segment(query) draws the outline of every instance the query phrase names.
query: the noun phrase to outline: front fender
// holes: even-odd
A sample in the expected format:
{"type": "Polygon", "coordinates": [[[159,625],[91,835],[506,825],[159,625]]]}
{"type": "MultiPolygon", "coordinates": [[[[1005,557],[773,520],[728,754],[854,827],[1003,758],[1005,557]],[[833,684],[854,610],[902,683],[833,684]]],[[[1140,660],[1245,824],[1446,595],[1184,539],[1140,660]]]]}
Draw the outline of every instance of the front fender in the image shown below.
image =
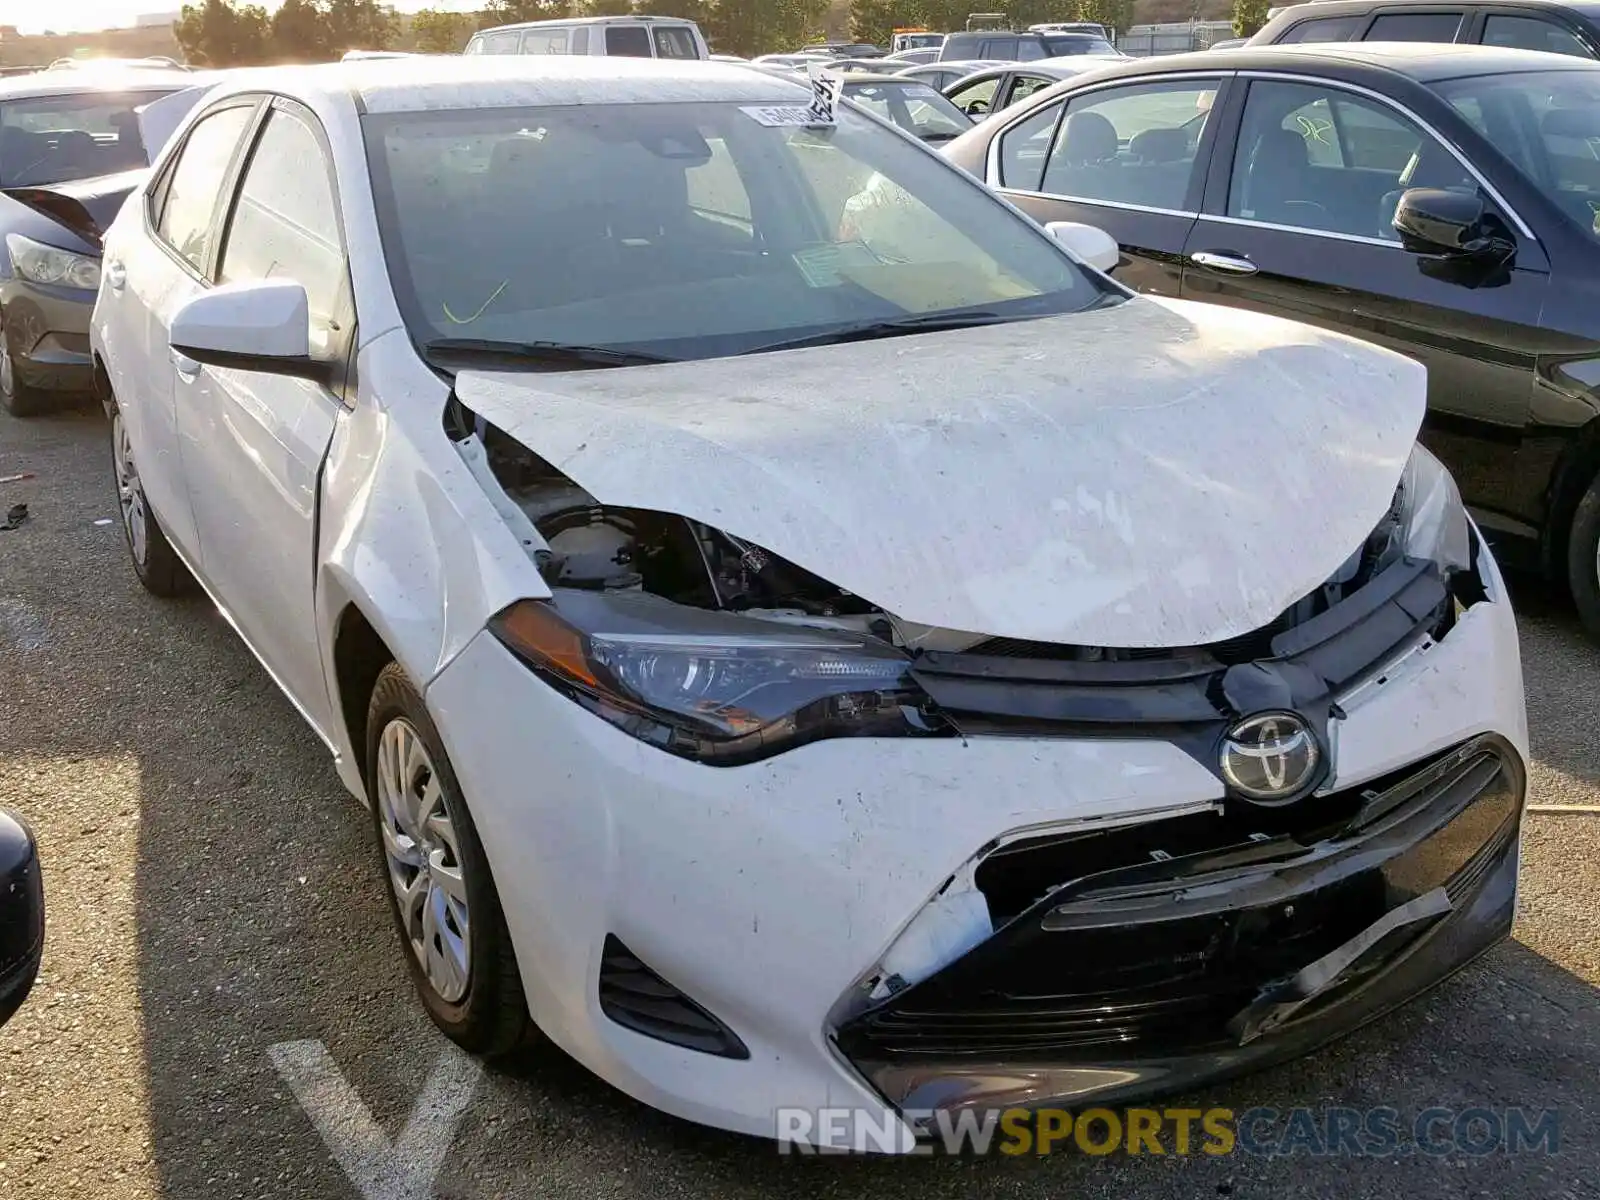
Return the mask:
{"type": "MultiPolygon", "coordinates": [[[[317,612],[320,650],[330,693],[342,705],[334,654],[341,616],[350,605],[358,608],[399,664],[422,690],[467,644],[492,615],[517,599],[550,595],[529,554],[497,512],[444,430],[443,417],[450,387],[418,361],[404,332],[396,329],[363,347],[357,357],[357,400],[336,427],[323,475],[317,580],[317,612]]],[[[342,720],[335,731],[342,780],[359,796],[363,795],[358,766],[363,753],[342,720]]]]}

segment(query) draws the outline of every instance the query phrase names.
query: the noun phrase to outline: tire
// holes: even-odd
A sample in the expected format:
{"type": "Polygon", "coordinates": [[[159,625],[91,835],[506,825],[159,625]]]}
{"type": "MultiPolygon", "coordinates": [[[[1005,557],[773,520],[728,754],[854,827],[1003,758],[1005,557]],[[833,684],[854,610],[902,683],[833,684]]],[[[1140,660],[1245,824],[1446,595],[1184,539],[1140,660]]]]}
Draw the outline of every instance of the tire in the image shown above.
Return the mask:
{"type": "Polygon", "coordinates": [[[38,415],[51,407],[51,394],[29,386],[18,378],[16,368],[10,352],[9,341],[0,327],[0,407],[14,417],[24,418],[38,415]]]}
{"type": "Polygon", "coordinates": [[[114,476],[124,537],[135,572],[146,590],[162,599],[178,597],[193,589],[193,578],[177,555],[154,513],[150,510],[142,489],[125,423],[119,410],[113,408],[111,414],[111,444],[114,476]]]}
{"type": "Polygon", "coordinates": [[[513,949],[490,868],[440,737],[419,693],[398,664],[390,663],[379,675],[370,698],[367,727],[367,780],[381,876],[401,948],[420,1000],[440,1032],[468,1052],[491,1059],[507,1055],[535,1037],[513,949]],[[459,896],[465,895],[466,937],[461,937],[459,896]]]}
{"type": "Polygon", "coordinates": [[[1600,643],[1600,476],[1596,476],[1575,511],[1568,542],[1567,562],[1569,587],[1585,629],[1591,638],[1600,643]]]}

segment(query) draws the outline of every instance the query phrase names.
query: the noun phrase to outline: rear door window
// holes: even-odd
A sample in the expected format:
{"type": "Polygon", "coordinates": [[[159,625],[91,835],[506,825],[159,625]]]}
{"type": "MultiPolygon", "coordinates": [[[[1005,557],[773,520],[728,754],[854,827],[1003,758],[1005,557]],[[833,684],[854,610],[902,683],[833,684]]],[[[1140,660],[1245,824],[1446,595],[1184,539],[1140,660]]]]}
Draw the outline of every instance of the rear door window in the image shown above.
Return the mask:
{"type": "Polygon", "coordinates": [[[608,56],[641,57],[652,57],[651,43],[648,31],[644,27],[635,25],[606,26],[605,33],[606,52],[608,56]]]}
{"type": "Polygon", "coordinates": [[[657,57],[667,59],[699,59],[698,47],[692,30],[684,26],[660,26],[652,29],[653,38],[657,57]]]}
{"type": "Polygon", "coordinates": [[[1399,13],[1395,12],[1381,14],[1375,18],[1364,37],[1365,41],[1441,43],[1451,43],[1455,41],[1464,13],[1458,12],[1399,13]]]}
{"type": "Polygon", "coordinates": [[[1585,58],[1594,58],[1594,54],[1572,31],[1563,25],[1537,17],[1531,17],[1490,14],[1486,19],[1482,40],[1485,45],[1533,50],[1585,58]]]}
{"type": "Polygon", "coordinates": [[[521,54],[541,55],[564,54],[568,52],[568,31],[564,29],[530,30],[524,34],[521,45],[521,54]]]}
{"type": "Polygon", "coordinates": [[[519,52],[520,40],[520,34],[515,30],[511,30],[484,35],[478,53],[489,54],[515,54],[519,52]]]}
{"type": "Polygon", "coordinates": [[[1000,61],[1015,61],[1018,57],[1018,43],[1016,38],[990,39],[983,42],[980,57],[1000,61]]]}
{"type": "Polygon", "coordinates": [[[1336,42],[1349,40],[1355,36],[1365,18],[1364,14],[1356,16],[1328,17],[1303,21],[1290,27],[1277,41],[1284,44],[1336,42]]]}
{"type": "Polygon", "coordinates": [[[1045,168],[1042,191],[1053,196],[1175,211],[1186,211],[1200,139],[1218,87],[1217,80],[1187,80],[1102,89],[1071,98],[1045,168]]]}
{"type": "Polygon", "coordinates": [[[156,231],[158,236],[198,271],[205,272],[214,235],[216,213],[223,186],[245,130],[251,125],[256,109],[255,104],[234,105],[204,116],[192,127],[180,151],[168,180],[156,231]]]}

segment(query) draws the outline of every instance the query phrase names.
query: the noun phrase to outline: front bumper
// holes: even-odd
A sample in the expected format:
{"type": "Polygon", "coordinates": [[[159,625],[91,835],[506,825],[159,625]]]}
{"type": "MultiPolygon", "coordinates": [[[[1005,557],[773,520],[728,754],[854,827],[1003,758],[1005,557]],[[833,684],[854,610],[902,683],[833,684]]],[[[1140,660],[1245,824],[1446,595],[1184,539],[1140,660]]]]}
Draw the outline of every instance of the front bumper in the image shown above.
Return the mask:
{"type": "MultiPolygon", "coordinates": [[[[639,1099],[688,1119],[770,1138],[781,1128],[777,1110],[847,1107],[913,1135],[905,1109],[991,1102],[1024,1070],[1099,1068],[1098,1054],[1131,1090],[1165,1090],[1293,1055],[1359,1024],[1450,973],[1506,933],[1515,882],[1516,825],[1483,832],[1480,883],[1458,883],[1453,908],[1403,954],[1362,959],[1363,977],[1245,1044],[1140,1042],[1134,1054],[1093,1051],[988,1054],[978,1045],[950,1044],[912,1064],[857,1035],[866,1008],[861,984],[949,880],[1000,845],[1046,835],[1151,830],[1224,812],[1221,782],[1186,749],[1162,738],[975,736],[964,739],[861,739],[818,742],[744,767],[707,767],[665,754],[630,737],[552,691],[485,632],[430,681],[426,695],[490,858],[533,1017],[554,1041],[602,1077],[639,1099]],[[748,1055],[728,1058],[683,1047],[617,1023],[602,1008],[600,982],[609,938],[732,1030],[748,1055]]],[[[1484,735],[1493,735],[1510,774],[1520,781],[1528,741],[1515,624],[1493,560],[1480,558],[1485,598],[1465,609],[1444,638],[1343,695],[1330,726],[1328,793],[1358,795],[1369,782],[1398,780],[1484,735]]],[[[1372,923],[1356,917],[1308,943],[1299,969],[1372,923]]],[[[1088,1093],[1046,1081],[1031,1102],[1088,1093]]],[[[1364,893],[1392,877],[1379,868],[1347,884],[1364,893]]],[[[996,953],[1016,953],[1009,924],[991,939],[996,953]]],[[[1261,972],[1242,981],[1251,997],[1271,981],[1261,972]]]]}
{"type": "Polygon", "coordinates": [[[89,339],[90,318],[97,295],[92,291],[36,284],[14,277],[0,281],[0,312],[3,316],[3,333],[18,381],[29,388],[76,393],[93,390],[93,362],[89,339]]]}
{"type": "MultiPolygon", "coordinates": [[[[1069,879],[981,945],[931,977],[852,1019],[838,1033],[840,1050],[902,1113],[1125,1102],[1292,1058],[1365,1022],[1433,985],[1506,936],[1513,920],[1518,836],[1525,789],[1521,759],[1503,738],[1478,737],[1422,766],[1358,791],[1359,816],[1332,834],[1268,837],[1220,814],[1134,827],[1084,839],[1033,839],[991,858],[1013,878],[1041,871],[1029,858],[1053,859],[1048,877],[1069,879]]],[[[998,900],[1010,882],[989,885],[998,900]]]]}

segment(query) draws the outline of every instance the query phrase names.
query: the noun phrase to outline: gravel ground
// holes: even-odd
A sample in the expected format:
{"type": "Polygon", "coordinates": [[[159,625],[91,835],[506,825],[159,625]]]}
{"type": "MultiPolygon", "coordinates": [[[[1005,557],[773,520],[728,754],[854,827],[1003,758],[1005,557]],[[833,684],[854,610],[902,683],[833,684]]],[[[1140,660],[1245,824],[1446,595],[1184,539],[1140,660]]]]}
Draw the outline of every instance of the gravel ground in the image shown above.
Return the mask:
{"type": "MultiPolygon", "coordinates": [[[[126,561],[111,488],[105,421],[89,409],[24,423],[0,416],[0,475],[33,470],[36,480],[0,485],[0,508],[27,501],[33,516],[21,529],[0,533],[0,802],[24,813],[41,840],[50,910],[48,953],[33,997],[0,1036],[0,1197],[351,1197],[357,1194],[267,1057],[270,1045],[320,1039],[388,1137],[396,1137],[443,1047],[410,995],[375,877],[365,815],[339,788],[326,753],[208,603],[161,603],[140,590],[126,561]]],[[[782,1159],[766,1144],[700,1129],[646,1110],[549,1051],[483,1077],[442,1163],[436,1194],[447,1197],[667,1196],[1140,1197],[1529,1197],[1600,1196],[1600,814],[1530,814],[1524,840],[1522,914],[1514,941],[1396,1016],[1304,1061],[1190,1098],[1198,1106],[1390,1105],[1409,1115],[1431,1106],[1520,1105],[1561,1110],[1561,1153],[1471,1158],[1084,1157],[977,1161],[782,1159]]],[[[1518,587],[1539,803],[1600,803],[1600,659],[1560,600],[1526,582],[1518,587]]]]}

